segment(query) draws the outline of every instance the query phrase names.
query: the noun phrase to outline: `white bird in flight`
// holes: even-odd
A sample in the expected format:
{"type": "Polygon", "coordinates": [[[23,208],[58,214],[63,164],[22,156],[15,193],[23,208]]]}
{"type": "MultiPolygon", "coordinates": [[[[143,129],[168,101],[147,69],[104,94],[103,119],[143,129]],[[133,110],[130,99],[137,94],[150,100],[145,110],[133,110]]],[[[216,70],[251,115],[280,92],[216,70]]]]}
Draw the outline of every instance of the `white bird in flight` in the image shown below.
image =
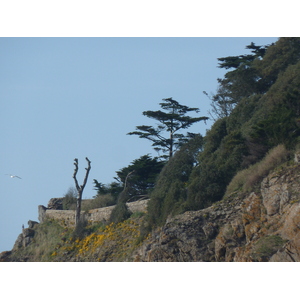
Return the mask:
{"type": "Polygon", "coordinates": [[[10,176],[12,178],[17,178],[22,179],[22,178],[16,175],[8,174],[4,174],[10,176]]]}

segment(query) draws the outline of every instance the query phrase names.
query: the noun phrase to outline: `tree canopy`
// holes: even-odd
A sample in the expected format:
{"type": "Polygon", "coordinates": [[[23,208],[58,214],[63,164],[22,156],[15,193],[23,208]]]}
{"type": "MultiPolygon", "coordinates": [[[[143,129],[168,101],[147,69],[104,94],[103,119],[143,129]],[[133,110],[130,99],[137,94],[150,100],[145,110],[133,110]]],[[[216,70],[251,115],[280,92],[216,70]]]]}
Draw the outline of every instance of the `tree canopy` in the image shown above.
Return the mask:
{"type": "Polygon", "coordinates": [[[165,163],[163,161],[159,161],[158,158],[151,158],[149,154],[140,157],[131,162],[127,167],[122,168],[118,171],[116,171],[117,176],[113,178],[117,180],[109,184],[104,184],[94,179],[94,185],[98,195],[102,195],[111,194],[114,198],[116,200],[124,188],[126,182],[127,188],[127,201],[132,201],[141,196],[144,196],[150,193],[153,188],[155,184],[156,179],[158,175],[161,171],[165,163]]]}
{"type": "MultiPolygon", "coordinates": [[[[218,78],[217,80],[219,84],[216,94],[210,97],[212,109],[212,114],[216,116],[216,119],[226,117],[228,117],[235,107],[241,100],[244,97],[248,97],[254,94],[259,94],[264,93],[267,89],[268,85],[261,75],[261,73],[257,66],[256,62],[260,63],[270,45],[262,46],[258,46],[252,43],[245,48],[250,49],[252,54],[224,57],[218,58],[219,64],[219,68],[232,69],[225,74],[224,78],[218,78]]],[[[203,93],[207,95],[209,95],[205,92],[203,93]]]]}
{"type": "Polygon", "coordinates": [[[188,132],[186,136],[184,134],[178,133],[179,130],[188,128],[195,123],[201,121],[206,121],[209,117],[192,117],[187,115],[187,113],[192,112],[199,113],[199,108],[190,108],[187,106],[181,104],[177,101],[170,98],[165,98],[160,104],[161,108],[166,111],[157,110],[159,111],[144,111],[143,115],[158,121],[160,124],[156,127],[144,125],[140,126],[136,126],[137,131],[129,132],[128,135],[137,135],[141,138],[147,139],[153,142],[152,145],[157,152],[161,151],[169,154],[161,157],[168,158],[172,157],[176,149],[195,135],[188,132]],[[166,138],[163,134],[163,132],[168,132],[169,134],[166,138]]]}

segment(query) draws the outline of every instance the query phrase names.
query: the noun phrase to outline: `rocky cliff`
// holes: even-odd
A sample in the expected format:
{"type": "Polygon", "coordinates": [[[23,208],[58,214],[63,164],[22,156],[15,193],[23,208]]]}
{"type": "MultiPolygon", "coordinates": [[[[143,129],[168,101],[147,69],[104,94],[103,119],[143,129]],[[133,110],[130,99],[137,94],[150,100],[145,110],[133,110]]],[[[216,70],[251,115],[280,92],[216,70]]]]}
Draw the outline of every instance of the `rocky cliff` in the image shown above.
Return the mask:
{"type": "Polygon", "coordinates": [[[259,189],[246,195],[236,193],[210,207],[199,211],[187,212],[169,219],[164,226],[154,232],[149,240],[140,247],[135,255],[134,261],[190,261],[243,262],[265,262],[269,261],[278,262],[300,262],[300,197],[299,193],[300,183],[300,165],[293,165],[274,171],[262,181],[259,189]]]}
{"type": "Polygon", "coordinates": [[[164,226],[155,230],[141,244],[137,230],[142,223],[142,217],[127,220],[123,223],[112,225],[107,225],[105,229],[87,236],[82,240],[67,240],[64,234],[72,229],[66,227],[59,227],[58,222],[48,238],[57,235],[57,240],[44,246],[45,250],[38,249],[41,239],[41,231],[50,233],[47,223],[30,222],[28,230],[25,228],[17,240],[14,249],[0,254],[0,261],[40,261],[42,256],[43,261],[123,261],[150,262],[265,262],[300,262],[300,166],[297,162],[274,170],[260,182],[259,186],[253,191],[247,194],[238,191],[209,207],[198,211],[190,211],[183,214],[168,218],[164,226]],[[48,250],[48,256],[44,256],[48,250]]]}

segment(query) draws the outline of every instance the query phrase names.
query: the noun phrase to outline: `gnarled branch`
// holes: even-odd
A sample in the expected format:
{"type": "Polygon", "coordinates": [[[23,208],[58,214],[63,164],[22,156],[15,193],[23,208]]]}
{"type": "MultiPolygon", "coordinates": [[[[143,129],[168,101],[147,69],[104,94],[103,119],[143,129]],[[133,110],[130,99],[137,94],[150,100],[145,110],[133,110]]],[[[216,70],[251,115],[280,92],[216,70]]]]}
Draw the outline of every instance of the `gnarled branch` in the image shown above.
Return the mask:
{"type": "Polygon", "coordinates": [[[75,157],[74,162],[75,167],[73,176],[75,183],[76,188],[79,194],[79,192],[80,188],[76,177],[78,170],[78,159],[76,158],[75,157]]]}

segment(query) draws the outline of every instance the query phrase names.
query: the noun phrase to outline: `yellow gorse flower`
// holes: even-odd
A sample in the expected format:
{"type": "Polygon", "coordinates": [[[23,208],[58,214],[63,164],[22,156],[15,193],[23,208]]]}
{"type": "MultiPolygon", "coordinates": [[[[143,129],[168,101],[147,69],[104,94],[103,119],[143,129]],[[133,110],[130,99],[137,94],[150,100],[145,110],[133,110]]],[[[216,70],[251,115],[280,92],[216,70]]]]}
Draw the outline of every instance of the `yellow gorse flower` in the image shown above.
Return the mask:
{"type": "Polygon", "coordinates": [[[102,250],[100,249],[105,249],[113,243],[120,254],[127,251],[135,245],[134,241],[139,235],[139,224],[130,219],[123,222],[115,224],[116,223],[111,223],[99,232],[95,232],[81,240],[77,239],[76,241],[76,247],[78,250],[77,256],[82,258],[85,256],[92,255],[102,250]]]}

